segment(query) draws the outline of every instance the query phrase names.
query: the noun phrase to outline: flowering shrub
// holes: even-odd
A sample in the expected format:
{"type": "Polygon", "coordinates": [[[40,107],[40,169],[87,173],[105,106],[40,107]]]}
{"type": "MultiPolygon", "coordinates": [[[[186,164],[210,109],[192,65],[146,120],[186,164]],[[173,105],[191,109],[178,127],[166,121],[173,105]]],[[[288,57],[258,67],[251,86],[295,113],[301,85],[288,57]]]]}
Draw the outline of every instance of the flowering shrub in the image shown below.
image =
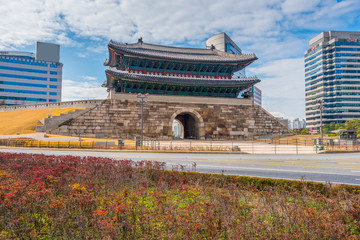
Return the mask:
{"type": "Polygon", "coordinates": [[[194,239],[358,239],[360,232],[360,187],[339,185],[335,186],[301,181],[293,181],[219,175],[180,171],[166,171],[164,163],[144,161],[136,162],[125,160],[120,161],[104,158],[0,153],[0,239],[7,239],[194,239]]]}

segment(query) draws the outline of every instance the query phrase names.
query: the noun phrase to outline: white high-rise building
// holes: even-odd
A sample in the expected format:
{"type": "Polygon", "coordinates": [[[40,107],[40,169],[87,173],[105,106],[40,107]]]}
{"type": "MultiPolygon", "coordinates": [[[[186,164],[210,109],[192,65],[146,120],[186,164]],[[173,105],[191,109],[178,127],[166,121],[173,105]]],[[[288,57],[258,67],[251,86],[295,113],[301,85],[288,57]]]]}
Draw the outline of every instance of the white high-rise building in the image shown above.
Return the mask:
{"type": "Polygon", "coordinates": [[[11,105],[33,104],[37,103],[56,102],[61,101],[62,73],[62,68],[63,64],[59,61],[59,56],[60,46],[56,44],[37,42],[36,49],[36,54],[27,52],[9,51],[0,51],[0,104],[11,105]]]}
{"type": "Polygon", "coordinates": [[[299,118],[295,118],[292,122],[293,122],[292,127],[292,129],[298,129],[302,128],[300,122],[299,118]]]}
{"type": "Polygon", "coordinates": [[[254,104],[261,106],[262,106],[262,92],[258,87],[254,86],[253,87],[252,89],[253,93],[253,98],[254,104]]]}

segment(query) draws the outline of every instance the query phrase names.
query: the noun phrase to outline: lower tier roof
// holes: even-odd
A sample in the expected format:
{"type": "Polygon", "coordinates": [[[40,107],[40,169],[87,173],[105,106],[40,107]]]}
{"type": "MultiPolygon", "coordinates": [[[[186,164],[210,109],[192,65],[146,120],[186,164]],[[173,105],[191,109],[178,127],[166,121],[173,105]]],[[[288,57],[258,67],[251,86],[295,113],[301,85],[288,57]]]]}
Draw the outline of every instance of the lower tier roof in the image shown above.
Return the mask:
{"type": "Polygon", "coordinates": [[[137,74],[110,68],[109,67],[106,71],[107,74],[119,77],[128,80],[136,80],[144,82],[149,82],[167,84],[193,85],[222,86],[230,86],[235,87],[237,86],[252,85],[261,81],[257,77],[247,78],[222,79],[213,79],[191,78],[179,77],[171,76],[155,75],[137,74]]]}

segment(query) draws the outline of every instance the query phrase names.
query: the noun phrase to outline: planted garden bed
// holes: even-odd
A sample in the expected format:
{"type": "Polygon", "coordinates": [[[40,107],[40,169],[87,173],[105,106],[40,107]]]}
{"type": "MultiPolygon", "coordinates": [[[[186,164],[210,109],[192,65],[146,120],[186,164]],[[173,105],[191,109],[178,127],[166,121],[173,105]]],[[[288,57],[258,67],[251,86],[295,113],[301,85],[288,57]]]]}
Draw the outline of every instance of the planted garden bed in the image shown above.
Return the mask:
{"type": "Polygon", "coordinates": [[[128,160],[119,161],[106,158],[37,155],[0,153],[0,238],[35,239],[193,239],[332,239],[359,239],[360,227],[360,187],[343,185],[337,186],[301,181],[290,181],[198,173],[194,172],[164,170],[164,163],[143,161],[135,162],[128,160]]]}

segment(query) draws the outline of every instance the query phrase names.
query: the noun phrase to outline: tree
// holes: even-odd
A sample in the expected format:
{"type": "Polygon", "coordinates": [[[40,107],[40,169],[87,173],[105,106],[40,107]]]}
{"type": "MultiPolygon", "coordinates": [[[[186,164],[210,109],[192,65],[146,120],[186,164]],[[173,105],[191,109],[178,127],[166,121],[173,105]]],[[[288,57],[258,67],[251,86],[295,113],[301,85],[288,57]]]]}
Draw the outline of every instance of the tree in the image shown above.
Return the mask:
{"type": "Polygon", "coordinates": [[[326,134],[330,133],[331,132],[331,128],[330,124],[324,124],[323,127],[323,133],[326,134]]]}
{"type": "Polygon", "coordinates": [[[360,120],[358,119],[352,119],[354,120],[347,121],[345,124],[346,128],[349,129],[355,129],[359,130],[360,128],[360,120]]]}
{"type": "Polygon", "coordinates": [[[360,120],[358,119],[354,119],[352,120],[346,121],[345,126],[348,129],[356,129],[357,131],[357,138],[359,138],[360,136],[360,120]]]}
{"type": "Polygon", "coordinates": [[[346,129],[346,127],[344,123],[338,123],[336,124],[335,125],[335,130],[342,129],[346,129]]]}
{"type": "Polygon", "coordinates": [[[303,129],[302,129],[300,134],[302,135],[306,135],[309,134],[309,129],[305,128],[303,129]]]}
{"type": "Polygon", "coordinates": [[[330,131],[332,131],[336,130],[336,126],[335,122],[331,122],[329,125],[330,131]]]}
{"type": "Polygon", "coordinates": [[[299,135],[300,134],[300,130],[298,129],[293,129],[293,133],[299,135]]]}

